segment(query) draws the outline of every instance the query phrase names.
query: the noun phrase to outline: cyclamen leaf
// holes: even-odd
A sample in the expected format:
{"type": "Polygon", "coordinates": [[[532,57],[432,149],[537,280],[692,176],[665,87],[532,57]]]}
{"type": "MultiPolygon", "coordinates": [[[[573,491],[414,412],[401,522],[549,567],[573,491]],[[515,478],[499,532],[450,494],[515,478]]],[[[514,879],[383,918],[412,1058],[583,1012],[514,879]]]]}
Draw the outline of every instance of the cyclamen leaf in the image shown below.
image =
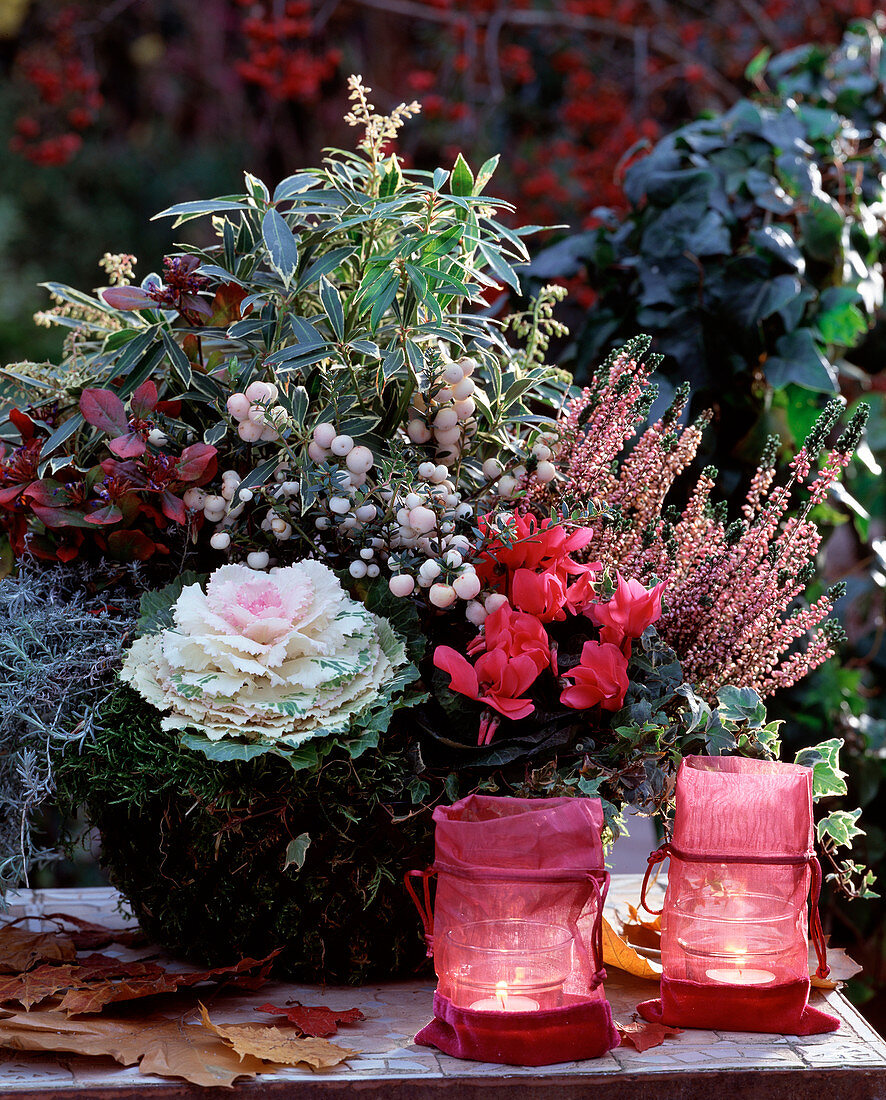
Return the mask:
{"type": "Polygon", "coordinates": [[[82,392],[79,403],[80,409],[87,422],[113,436],[125,434],[129,432],[129,424],[123,402],[117,394],[107,389],[89,388],[82,392]]]}

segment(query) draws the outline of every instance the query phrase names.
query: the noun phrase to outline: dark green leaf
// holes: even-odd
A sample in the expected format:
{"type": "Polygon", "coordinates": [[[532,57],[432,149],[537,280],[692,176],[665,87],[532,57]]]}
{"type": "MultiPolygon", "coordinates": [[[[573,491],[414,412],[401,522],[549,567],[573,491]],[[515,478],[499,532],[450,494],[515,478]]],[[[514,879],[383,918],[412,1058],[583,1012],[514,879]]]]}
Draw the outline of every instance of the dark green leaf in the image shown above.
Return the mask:
{"type": "Polygon", "coordinates": [[[272,206],[265,214],[262,221],[262,233],[272,264],[287,286],[296,272],[298,264],[298,245],[291,229],[283,217],[272,206]]]}
{"type": "Polygon", "coordinates": [[[171,334],[166,329],[162,329],[160,335],[171,366],[182,387],[186,390],[192,385],[192,371],[190,363],[185,353],[171,334]]]}

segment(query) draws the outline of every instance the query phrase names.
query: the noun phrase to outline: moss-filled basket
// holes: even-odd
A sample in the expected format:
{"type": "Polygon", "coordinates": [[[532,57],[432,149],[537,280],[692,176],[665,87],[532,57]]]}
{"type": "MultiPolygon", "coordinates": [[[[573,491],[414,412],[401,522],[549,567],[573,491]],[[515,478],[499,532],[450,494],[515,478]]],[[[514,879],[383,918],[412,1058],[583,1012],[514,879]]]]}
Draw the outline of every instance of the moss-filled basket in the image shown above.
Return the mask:
{"type": "Polygon", "coordinates": [[[62,804],[85,806],[89,821],[101,832],[103,865],[150,938],[175,955],[203,965],[226,965],[244,956],[261,958],[280,947],[273,974],[304,982],[354,983],[416,973],[426,956],[417,921],[403,887],[403,872],[430,864],[433,848],[430,811],[414,813],[405,789],[411,770],[409,747],[392,731],[367,758],[354,761],[342,749],[331,752],[318,766],[297,771],[283,758],[267,754],[248,761],[213,761],[181,745],[178,735],[160,729],[160,716],[128,688],[120,688],[103,708],[101,732],[78,753],[69,750],[58,766],[57,784],[62,804]]]}

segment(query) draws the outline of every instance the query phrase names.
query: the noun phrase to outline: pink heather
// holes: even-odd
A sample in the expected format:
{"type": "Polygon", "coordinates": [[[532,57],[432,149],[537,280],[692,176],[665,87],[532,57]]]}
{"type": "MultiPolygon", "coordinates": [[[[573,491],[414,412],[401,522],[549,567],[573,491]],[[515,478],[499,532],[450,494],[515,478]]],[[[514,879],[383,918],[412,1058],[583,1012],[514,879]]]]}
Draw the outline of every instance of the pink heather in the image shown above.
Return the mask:
{"type": "Polygon", "coordinates": [[[544,515],[562,501],[580,506],[590,500],[616,516],[598,515],[586,522],[595,537],[581,554],[650,585],[653,578],[666,582],[666,611],[657,628],[680,657],[685,674],[711,699],[725,682],[754,688],[764,696],[796,682],[833,653],[821,626],[833,607],[827,595],[796,611],[806,586],[803,580],[820,544],[820,533],[808,517],[812,508],[823,501],[850,458],[833,450],[808,485],[815,458],[802,448],[790,463],[787,484],[776,484],[776,464],[761,464],[750,483],[742,510],[743,528],[730,533],[711,503],[714,480],[705,473],[698,477],[681,514],[670,524],[661,516],[675,482],[695,459],[709,415],[683,428],[672,414],[637,434],[637,426],[651,385],[647,368],[621,356],[608,378],[599,377],[565,408],[556,460],[562,480],[544,485],[527,477],[525,507],[544,515]],[[790,515],[798,490],[805,494],[797,515],[790,515]]]}

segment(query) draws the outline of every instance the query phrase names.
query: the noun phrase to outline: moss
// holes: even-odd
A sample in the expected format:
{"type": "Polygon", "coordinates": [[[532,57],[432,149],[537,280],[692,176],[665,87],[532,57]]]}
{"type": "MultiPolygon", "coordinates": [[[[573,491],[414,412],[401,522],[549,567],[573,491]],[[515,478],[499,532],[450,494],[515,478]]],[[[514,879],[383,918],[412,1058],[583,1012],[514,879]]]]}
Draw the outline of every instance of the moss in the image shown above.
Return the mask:
{"type": "Polygon", "coordinates": [[[332,751],[316,769],[296,772],[283,760],[266,756],[250,762],[212,762],[179,744],[176,734],[160,730],[159,717],[126,687],[113,694],[101,713],[101,731],[78,753],[67,752],[56,768],[59,796],[72,805],[81,803],[102,837],[102,859],[111,879],[129,901],[146,932],[169,951],[204,965],[220,965],[247,954],[258,958],[281,946],[274,974],[300,981],[358,982],[414,973],[424,958],[418,919],[402,885],[404,871],[428,865],[432,856],[432,825],[428,809],[414,815],[404,790],[412,774],[410,751],[394,732],[386,736],[377,751],[354,762],[341,750],[332,751]],[[311,837],[302,868],[283,869],[287,844],[305,832],[311,837]]]}

